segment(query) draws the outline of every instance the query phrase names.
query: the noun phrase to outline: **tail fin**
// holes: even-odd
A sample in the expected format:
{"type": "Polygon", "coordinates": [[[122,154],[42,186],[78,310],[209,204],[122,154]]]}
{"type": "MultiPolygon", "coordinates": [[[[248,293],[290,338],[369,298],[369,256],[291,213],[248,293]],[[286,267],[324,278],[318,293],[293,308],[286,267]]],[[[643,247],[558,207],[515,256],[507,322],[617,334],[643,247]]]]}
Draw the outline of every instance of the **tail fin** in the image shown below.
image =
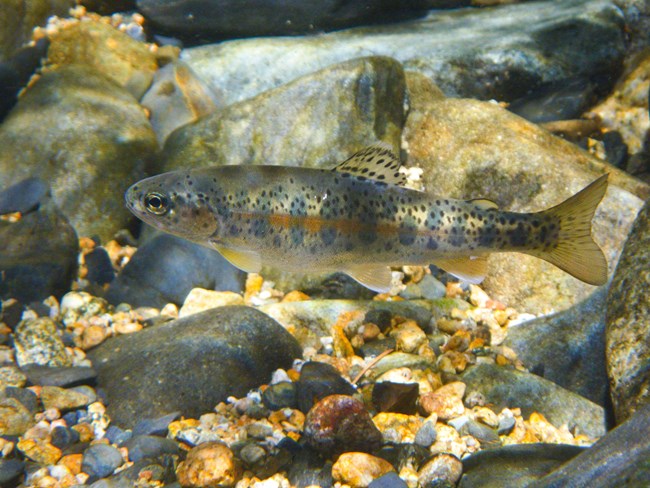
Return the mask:
{"type": "Polygon", "coordinates": [[[562,203],[543,212],[544,214],[551,215],[558,219],[560,223],[560,228],[557,246],[551,250],[534,252],[530,253],[555,265],[575,277],[587,283],[594,285],[606,284],[608,267],[606,259],[602,251],[591,237],[591,222],[597,207],[606,192],[608,175],[606,173],[588,186],[562,203]]]}

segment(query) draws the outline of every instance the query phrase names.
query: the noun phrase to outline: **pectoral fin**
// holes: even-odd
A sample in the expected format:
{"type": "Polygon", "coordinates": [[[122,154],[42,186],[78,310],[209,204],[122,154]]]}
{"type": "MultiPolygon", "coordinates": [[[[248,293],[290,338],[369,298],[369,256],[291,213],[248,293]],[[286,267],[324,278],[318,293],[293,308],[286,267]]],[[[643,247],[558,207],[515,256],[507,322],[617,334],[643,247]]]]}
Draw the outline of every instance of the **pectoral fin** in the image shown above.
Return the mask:
{"type": "Polygon", "coordinates": [[[479,256],[477,257],[439,259],[433,262],[434,265],[462,280],[470,283],[477,284],[483,281],[487,273],[487,260],[485,256],[479,256]]]}
{"type": "Polygon", "coordinates": [[[380,266],[364,265],[344,270],[344,272],[361,284],[374,291],[380,293],[387,293],[391,288],[392,276],[390,268],[387,266],[380,266]]]}
{"type": "Polygon", "coordinates": [[[223,255],[231,264],[244,271],[250,273],[258,273],[261,269],[262,265],[260,256],[258,253],[251,251],[236,250],[213,244],[213,247],[223,255]]]}

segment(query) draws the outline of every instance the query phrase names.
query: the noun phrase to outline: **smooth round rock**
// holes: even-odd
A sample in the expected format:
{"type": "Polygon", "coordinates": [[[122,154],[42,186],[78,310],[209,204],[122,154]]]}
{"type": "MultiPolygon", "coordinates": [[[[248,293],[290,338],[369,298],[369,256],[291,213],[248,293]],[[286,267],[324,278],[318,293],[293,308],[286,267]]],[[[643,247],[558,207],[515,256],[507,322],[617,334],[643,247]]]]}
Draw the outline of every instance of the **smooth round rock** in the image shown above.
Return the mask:
{"type": "Polygon", "coordinates": [[[120,197],[129,185],[143,177],[145,161],[155,152],[157,145],[156,139],[143,109],[125,89],[90,68],[76,64],[42,74],[23,94],[0,128],[0,189],[36,174],[50,185],[54,202],[80,235],[97,236],[103,241],[109,241],[117,231],[126,226],[131,217],[120,197]]]}
{"type": "Polygon", "coordinates": [[[270,385],[267,389],[265,389],[262,395],[262,401],[266,407],[272,410],[278,410],[284,408],[297,408],[296,389],[295,383],[284,381],[270,385]]]}
{"type": "Polygon", "coordinates": [[[332,395],[324,398],[314,405],[305,418],[304,427],[304,440],[317,451],[326,455],[352,451],[371,452],[379,447],[382,442],[382,435],[373,422],[363,403],[355,398],[344,395],[332,395]]]}
{"type": "Polygon", "coordinates": [[[59,449],[63,450],[72,445],[79,442],[80,437],[79,433],[75,430],[64,426],[58,425],[51,432],[51,438],[50,443],[59,449]]]}
{"type": "Polygon", "coordinates": [[[155,458],[164,454],[177,454],[180,450],[177,443],[170,439],[147,435],[140,435],[129,438],[120,445],[128,450],[130,461],[137,462],[145,458],[155,458]]]}
{"type": "Polygon", "coordinates": [[[233,486],[238,478],[239,470],[232,452],[223,442],[205,442],[190,450],[185,461],[181,462],[176,472],[179,483],[185,487],[208,488],[217,486],[228,487],[233,486]]]}
{"type": "Polygon", "coordinates": [[[251,389],[269,380],[273,371],[279,368],[289,368],[295,358],[300,357],[301,349],[297,342],[283,327],[266,315],[252,308],[237,306],[217,308],[142,330],[137,334],[109,339],[90,352],[89,356],[98,372],[98,384],[105,389],[108,399],[108,415],[120,426],[131,427],[142,419],[156,417],[178,411],[186,417],[197,418],[231,396],[243,396],[251,389]]]}
{"type": "Polygon", "coordinates": [[[647,291],[650,284],[650,203],[647,202],[639,213],[624,248],[607,297],[606,344],[607,367],[610,380],[612,400],[617,423],[627,419],[641,406],[650,402],[650,304],[647,291]]]}
{"type": "Polygon", "coordinates": [[[128,303],[134,307],[147,306],[159,308],[170,302],[180,306],[192,289],[197,288],[224,290],[238,292],[243,290],[246,275],[228,262],[217,252],[199,245],[171,235],[157,235],[141,246],[122,271],[112,283],[106,296],[109,302],[116,305],[123,302],[128,303]]]}
{"type": "Polygon", "coordinates": [[[119,450],[112,446],[104,444],[94,444],[84,451],[81,470],[90,476],[89,480],[93,481],[100,478],[104,478],[110,475],[119,467],[123,464],[123,459],[119,450]]]}
{"type": "Polygon", "coordinates": [[[133,435],[151,435],[166,436],[169,424],[181,416],[179,412],[173,412],[173,413],[152,419],[142,419],[133,427],[132,432],[133,435]]]}
{"type": "Polygon", "coordinates": [[[25,464],[23,461],[16,459],[8,459],[0,458],[0,485],[3,486],[11,487],[16,485],[20,476],[24,473],[25,464]]]}
{"type": "Polygon", "coordinates": [[[435,488],[441,486],[455,486],[462,474],[463,465],[461,461],[453,455],[447,454],[440,454],[427,461],[424,465],[420,467],[418,474],[418,483],[421,488],[435,488]]]}
{"type": "Polygon", "coordinates": [[[389,472],[394,470],[393,466],[385,460],[363,452],[346,452],[339,457],[332,467],[332,475],[335,480],[349,485],[355,488],[365,488],[375,479],[389,472]]]}

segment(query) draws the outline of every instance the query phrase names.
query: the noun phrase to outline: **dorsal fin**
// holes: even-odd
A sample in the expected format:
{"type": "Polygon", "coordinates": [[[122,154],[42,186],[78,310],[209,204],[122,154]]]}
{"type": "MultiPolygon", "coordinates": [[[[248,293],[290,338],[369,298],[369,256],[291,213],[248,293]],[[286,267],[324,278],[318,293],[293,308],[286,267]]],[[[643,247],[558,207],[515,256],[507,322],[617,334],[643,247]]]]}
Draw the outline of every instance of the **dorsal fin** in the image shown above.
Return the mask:
{"type": "Polygon", "coordinates": [[[480,198],[479,199],[475,199],[469,200],[469,202],[476,205],[483,210],[497,210],[498,208],[498,204],[493,201],[488,199],[480,198]]]}
{"type": "Polygon", "coordinates": [[[394,185],[404,186],[407,181],[406,175],[400,172],[401,163],[394,153],[391,146],[384,142],[380,142],[362,149],[332,169],[334,171],[359,177],[394,185]]]}

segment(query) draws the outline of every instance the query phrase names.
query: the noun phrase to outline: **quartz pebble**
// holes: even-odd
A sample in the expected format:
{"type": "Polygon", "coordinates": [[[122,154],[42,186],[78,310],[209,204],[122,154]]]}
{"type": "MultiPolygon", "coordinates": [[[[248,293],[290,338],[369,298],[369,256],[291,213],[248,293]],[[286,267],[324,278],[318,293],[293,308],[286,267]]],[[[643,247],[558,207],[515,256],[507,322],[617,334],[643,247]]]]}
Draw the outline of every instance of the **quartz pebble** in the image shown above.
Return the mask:
{"type": "Polygon", "coordinates": [[[233,486],[239,477],[239,470],[232,452],[223,442],[206,442],[190,450],[185,461],[180,463],[176,472],[178,480],[181,486],[186,487],[206,488],[218,486],[227,487],[233,486]]]}
{"type": "Polygon", "coordinates": [[[244,299],[242,295],[231,291],[217,291],[200,288],[195,288],[190,291],[178,313],[178,317],[183,317],[204,311],[213,308],[234,305],[244,305],[244,299]]]}
{"type": "Polygon", "coordinates": [[[365,488],[375,479],[389,472],[394,470],[393,466],[388,462],[382,459],[363,452],[348,452],[341,455],[337,460],[332,467],[332,476],[336,480],[349,485],[355,488],[365,488]]]}

